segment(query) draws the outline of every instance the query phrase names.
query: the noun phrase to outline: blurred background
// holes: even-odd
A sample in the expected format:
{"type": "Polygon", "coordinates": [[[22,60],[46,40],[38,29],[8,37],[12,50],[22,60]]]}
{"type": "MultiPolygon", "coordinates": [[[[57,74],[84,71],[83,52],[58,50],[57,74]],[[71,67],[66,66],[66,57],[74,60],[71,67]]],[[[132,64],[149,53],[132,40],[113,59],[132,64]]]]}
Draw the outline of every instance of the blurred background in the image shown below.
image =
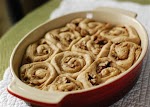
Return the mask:
{"type": "Polygon", "coordinates": [[[9,30],[10,27],[22,18],[27,14],[41,5],[47,2],[49,0],[0,0],[0,36],[1,38],[3,34],[8,30],[9,30]]]}
{"type": "MultiPolygon", "coordinates": [[[[35,9],[41,5],[51,0],[0,0],[0,39],[4,33],[12,27],[10,26],[14,26],[13,25],[27,14],[35,9]]],[[[116,0],[119,1],[123,1],[121,2],[127,1],[134,2],[142,4],[150,4],[150,0],[116,0]]]]}

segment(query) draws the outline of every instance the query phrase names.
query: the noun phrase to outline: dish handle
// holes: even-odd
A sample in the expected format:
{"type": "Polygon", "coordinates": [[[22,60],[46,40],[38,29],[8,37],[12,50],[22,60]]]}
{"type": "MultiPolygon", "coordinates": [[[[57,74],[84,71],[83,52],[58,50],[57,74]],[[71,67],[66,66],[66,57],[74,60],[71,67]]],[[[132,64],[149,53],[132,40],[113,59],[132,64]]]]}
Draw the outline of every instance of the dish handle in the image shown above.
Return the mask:
{"type": "Polygon", "coordinates": [[[111,7],[98,7],[93,10],[98,10],[98,11],[102,10],[103,11],[115,12],[127,15],[128,16],[135,18],[137,17],[137,13],[127,10],[119,8],[111,7]]]}
{"type": "Polygon", "coordinates": [[[64,98],[69,94],[66,93],[61,93],[61,94],[57,92],[52,92],[42,91],[38,89],[30,87],[31,86],[28,86],[17,79],[14,78],[7,88],[7,91],[11,94],[15,96],[32,104],[34,104],[44,106],[48,106],[59,107],[59,106],[64,98]],[[41,94],[38,94],[39,93],[41,94]]]}

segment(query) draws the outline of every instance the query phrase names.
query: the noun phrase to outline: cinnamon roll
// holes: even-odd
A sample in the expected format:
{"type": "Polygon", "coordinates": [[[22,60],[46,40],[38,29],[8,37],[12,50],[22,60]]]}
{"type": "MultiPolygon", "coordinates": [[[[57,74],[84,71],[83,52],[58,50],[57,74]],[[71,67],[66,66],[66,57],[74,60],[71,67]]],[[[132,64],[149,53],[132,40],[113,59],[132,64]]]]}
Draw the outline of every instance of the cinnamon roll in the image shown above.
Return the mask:
{"type": "Polygon", "coordinates": [[[99,22],[92,19],[84,18],[86,19],[84,19],[79,23],[79,27],[87,32],[88,32],[89,35],[93,35],[94,34],[98,31],[100,32],[101,31],[106,28],[107,28],[107,24],[105,23],[99,22]]]}
{"type": "Polygon", "coordinates": [[[47,90],[50,91],[59,91],[63,92],[74,91],[83,89],[83,87],[82,83],[76,80],[70,76],[66,74],[62,74],[56,77],[56,78],[51,85],[50,84],[48,88],[47,86],[47,90]]]}
{"type": "Polygon", "coordinates": [[[142,49],[140,46],[134,43],[130,42],[123,42],[119,43],[116,43],[112,44],[111,49],[110,47],[110,52],[108,56],[110,58],[114,60],[117,64],[118,65],[127,70],[128,69],[132,66],[139,57],[141,53],[142,49]]]}
{"type": "MultiPolygon", "coordinates": [[[[108,81],[107,80],[119,75],[121,73],[125,71],[125,69],[119,66],[115,63],[116,62],[111,59],[106,57],[103,58],[99,58],[96,62],[95,60],[96,68],[96,72],[100,75],[101,81],[101,83],[106,82],[104,81],[108,81]]],[[[93,64],[94,66],[94,63],[93,64]]]]}
{"type": "Polygon", "coordinates": [[[37,63],[26,64],[22,66],[21,65],[20,72],[20,79],[25,83],[33,87],[35,87],[39,89],[44,89],[42,88],[48,85],[54,80],[57,75],[57,73],[51,64],[50,64],[46,62],[35,62],[37,63]]]}
{"type": "Polygon", "coordinates": [[[81,37],[85,37],[83,36],[89,35],[88,31],[84,29],[81,29],[80,25],[79,27],[79,23],[83,20],[85,19],[81,18],[75,18],[77,19],[73,19],[70,23],[69,22],[66,26],[72,30],[74,30],[80,33],[81,37]]]}
{"type": "Polygon", "coordinates": [[[50,61],[50,60],[54,55],[60,51],[54,44],[50,42],[45,39],[42,39],[37,42],[31,44],[27,47],[25,55],[23,59],[23,64],[26,64],[34,62],[49,61],[50,61]]]}
{"type": "Polygon", "coordinates": [[[99,74],[98,76],[98,72],[97,74],[96,70],[93,70],[96,68],[93,69],[90,67],[83,72],[79,74],[76,80],[80,81],[83,85],[85,89],[88,88],[98,85],[101,83],[101,79],[99,74]]]}
{"type": "Polygon", "coordinates": [[[75,43],[81,38],[80,33],[74,30],[72,30],[68,27],[67,26],[57,29],[51,30],[50,32],[46,33],[45,38],[46,39],[50,41],[56,45],[57,47],[63,51],[65,51],[70,50],[71,46],[75,43]]]}
{"type": "Polygon", "coordinates": [[[117,43],[125,41],[133,42],[137,44],[140,44],[140,39],[136,31],[133,27],[126,25],[124,26],[115,26],[109,27],[106,29],[104,29],[101,33],[100,31],[100,35],[105,37],[111,40],[116,43],[117,43]]]}
{"type": "Polygon", "coordinates": [[[81,39],[75,44],[72,46],[71,51],[75,51],[83,53],[89,53],[93,59],[96,59],[96,57],[106,57],[108,55],[110,48],[110,47],[112,43],[112,42],[104,37],[100,36],[87,36],[81,39]]]}
{"type": "Polygon", "coordinates": [[[51,62],[52,64],[55,68],[59,75],[60,74],[68,73],[72,75],[72,77],[76,78],[78,74],[87,68],[92,62],[92,57],[91,59],[90,55],[76,52],[66,51],[67,52],[63,52],[56,55],[52,58],[51,62]]]}
{"type": "Polygon", "coordinates": [[[83,84],[84,88],[87,88],[98,85],[105,82],[110,79],[116,76],[125,71],[124,69],[120,67],[112,60],[106,57],[102,57],[104,58],[100,58],[92,63],[88,68],[77,77],[77,80],[81,82],[83,84]]]}

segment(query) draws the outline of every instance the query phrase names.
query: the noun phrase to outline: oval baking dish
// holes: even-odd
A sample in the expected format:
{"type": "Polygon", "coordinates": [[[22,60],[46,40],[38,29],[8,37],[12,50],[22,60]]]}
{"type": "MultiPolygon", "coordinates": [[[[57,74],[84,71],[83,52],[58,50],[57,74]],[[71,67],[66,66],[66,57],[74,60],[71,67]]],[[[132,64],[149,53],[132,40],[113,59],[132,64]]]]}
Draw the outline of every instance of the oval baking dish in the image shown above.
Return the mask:
{"type": "Polygon", "coordinates": [[[147,34],[143,26],[135,19],[136,15],[135,13],[130,12],[123,10],[111,8],[98,8],[97,10],[91,11],[86,11],[73,13],[62,16],[52,20],[50,20],[39,26],[30,32],[18,43],[13,52],[11,56],[10,62],[11,72],[13,76],[13,79],[7,89],[9,93],[17,97],[33,104],[38,105],[52,107],[69,106],[73,107],[86,106],[97,106],[101,107],[107,106],[118,100],[126,94],[133,86],[138,78],[140,74],[143,60],[146,55],[148,47],[148,39],[147,34]],[[78,91],[66,92],[52,92],[42,91],[31,87],[22,82],[19,78],[19,73],[18,75],[20,65],[21,65],[22,58],[26,49],[28,45],[40,39],[47,32],[53,29],[58,28],[64,25],[73,19],[78,18],[78,17],[85,18],[91,18],[97,21],[103,22],[107,22],[113,24],[131,25],[131,26],[135,28],[138,33],[141,40],[141,44],[142,50],[141,54],[139,58],[134,64],[132,67],[131,67],[126,71],[107,82],[101,85],[96,86],[91,88],[78,91]]]}

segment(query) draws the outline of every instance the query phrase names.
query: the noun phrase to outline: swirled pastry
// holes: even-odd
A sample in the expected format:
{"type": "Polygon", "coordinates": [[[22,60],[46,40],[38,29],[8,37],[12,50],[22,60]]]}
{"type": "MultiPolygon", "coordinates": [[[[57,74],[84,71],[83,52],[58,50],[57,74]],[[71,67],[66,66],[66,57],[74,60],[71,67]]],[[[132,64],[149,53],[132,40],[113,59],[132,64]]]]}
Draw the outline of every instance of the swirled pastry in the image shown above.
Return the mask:
{"type": "Polygon", "coordinates": [[[92,64],[94,65],[95,63],[96,67],[96,72],[100,75],[101,79],[101,81],[102,83],[109,79],[114,77],[125,71],[125,70],[126,69],[122,68],[115,63],[116,62],[110,59],[111,58],[103,57],[105,58],[100,58],[92,64]]]}
{"type": "Polygon", "coordinates": [[[116,76],[125,71],[124,69],[120,67],[112,60],[106,57],[102,57],[104,58],[100,58],[92,63],[85,71],[80,74],[77,78],[78,81],[82,82],[82,83],[85,89],[86,88],[87,88],[98,85],[107,81],[107,80],[112,78],[116,76]]]}
{"type": "Polygon", "coordinates": [[[78,31],[72,30],[66,26],[58,29],[55,29],[49,32],[45,35],[45,39],[46,39],[54,43],[57,47],[63,51],[65,51],[70,50],[71,46],[75,43],[81,38],[80,33],[76,32],[78,31]]]}
{"type": "Polygon", "coordinates": [[[137,44],[140,44],[140,39],[137,33],[134,28],[130,27],[132,26],[124,25],[126,26],[115,26],[109,27],[106,29],[104,29],[101,33],[100,31],[100,35],[105,37],[111,40],[116,43],[123,42],[124,41],[128,41],[133,42],[137,44]]]}
{"type": "Polygon", "coordinates": [[[86,19],[84,19],[79,23],[79,27],[87,32],[88,32],[89,35],[92,35],[95,34],[98,30],[99,32],[106,28],[107,24],[106,23],[98,22],[92,19],[84,18],[86,19]]]}
{"type": "Polygon", "coordinates": [[[78,18],[74,19],[69,23],[66,25],[69,29],[74,30],[80,33],[81,36],[84,37],[88,35],[89,35],[88,31],[84,29],[81,29],[80,25],[79,27],[79,23],[83,20],[85,19],[82,18],[78,18]]]}
{"type": "Polygon", "coordinates": [[[39,88],[40,89],[44,89],[42,88],[48,85],[54,80],[57,75],[57,73],[51,64],[50,64],[46,62],[37,62],[35,63],[30,64],[26,64],[22,66],[21,65],[20,72],[20,79],[25,83],[33,87],[39,88]]]}
{"type": "Polygon", "coordinates": [[[81,82],[83,84],[84,88],[89,88],[100,84],[101,82],[100,74],[99,76],[98,74],[95,69],[96,68],[93,69],[90,67],[88,68],[83,72],[78,75],[77,80],[81,82]]]}
{"type": "Polygon", "coordinates": [[[113,25],[109,23],[105,22],[99,22],[92,19],[84,18],[76,18],[69,22],[65,25],[60,28],[53,29],[46,33],[43,38],[29,45],[26,50],[22,61],[19,74],[20,74],[20,79],[25,83],[30,86],[35,87],[42,90],[49,91],[56,91],[63,92],[74,91],[88,88],[96,86],[110,81],[121,74],[127,70],[137,61],[140,56],[142,49],[140,45],[140,39],[137,33],[134,28],[128,25],[113,25]]]}
{"type": "Polygon", "coordinates": [[[83,89],[83,87],[82,83],[76,80],[70,76],[66,74],[62,74],[57,77],[56,78],[51,85],[48,85],[50,86],[46,89],[49,91],[60,91],[64,92],[71,91],[79,90],[83,89]]]}
{"type": "Polygon", "coordinates": [[[42,39],[37,42],[30,44],[27,48],[25,55],[23,59],[23,63],[25,64],[34,62],[49,61],[50,61],[50,60],[54,55],[60,51],[54,44],[50,42],[45,39],[42,39]]]}
{"type": "Polygon", "coordinates": [[[83,53],[88,53],[93,57],[91,58],[96,59],[96,57],[106,57],[108,55],[110,48],[110,47],[112,43],[112,42],[104,37],[100,36],[91,36],[93,37],[89,36],[87,36],[85,37],[80,40],[75,44],[73,45],[71,50],[74,51],[80,52],[83,53]]]}
{"type": "Polygon", "coordinates": [[[134,43],[130,42],[122,42],[120,43],[115,43],[111,46],[109,55],[108,56],[108,57],[113,59],[117,64],[127,70],[128,69],[132,66],[139,57],[141,53],[142,50],[140,46],[134,43]]]}
{"type": "Polygon", "coordinates": [[[59,75],[60,74],[68,73],[72,74],[73,77],[77,77],[78,74],[84,70],[92,63],[92,59],[89,54],[85,54],[76,52],[66,51],[67,52],[63,52],[56,55],[52,58],[51,62],[52,64],[55,68],[59,75]]]}

